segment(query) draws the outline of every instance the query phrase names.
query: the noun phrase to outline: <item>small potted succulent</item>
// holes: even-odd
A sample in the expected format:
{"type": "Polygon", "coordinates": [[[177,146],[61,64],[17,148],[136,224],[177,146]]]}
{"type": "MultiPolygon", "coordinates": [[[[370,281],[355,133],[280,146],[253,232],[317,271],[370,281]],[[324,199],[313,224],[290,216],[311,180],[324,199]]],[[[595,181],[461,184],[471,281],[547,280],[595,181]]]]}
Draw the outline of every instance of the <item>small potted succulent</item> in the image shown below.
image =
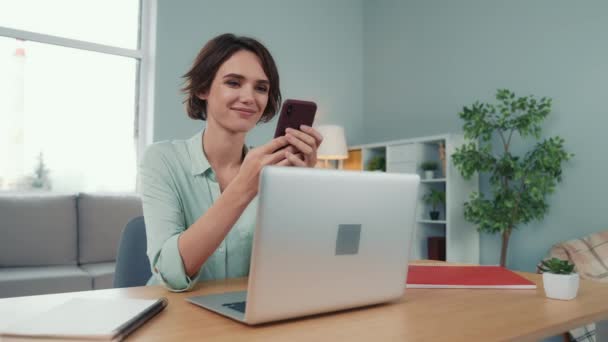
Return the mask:
{"type": "Polygon", "coordinates": [[[420,166],[420,167],[424,172],[424,178],[427,179],[433,179],[435,171],[438,169],[438,163],[435,161],[424,161],[420,166]]]}
{"type": "Polygon", "coordinates": [[[445,203],[445,192],[436,190],[432,188],[429,192],[424,195],[423,199],[427,205],[431,205],[432,209],[429,213],[430,218],[433,220],[438,220],[440,212],[438,210],[438,206],[445,203]]]}
{"type": "Polygon", "coordinates": [[[570,300],[576,297],[579,286],[579,275],[574,270],[574,265],[567,260],[563,260],[556,258],[552,258],[548,260],[542,260],[539,268],[543,276],[543,286],[547,297],[550,298],[564,300],[570,300]]]}
{"type": "Polygon", "coordinates": [[[367,170],[370,171],[380,171],[385,172],[386,170],[386,159],[384,156],[380,155],[375,155],[369,162],[367,166],[367,170]]]}

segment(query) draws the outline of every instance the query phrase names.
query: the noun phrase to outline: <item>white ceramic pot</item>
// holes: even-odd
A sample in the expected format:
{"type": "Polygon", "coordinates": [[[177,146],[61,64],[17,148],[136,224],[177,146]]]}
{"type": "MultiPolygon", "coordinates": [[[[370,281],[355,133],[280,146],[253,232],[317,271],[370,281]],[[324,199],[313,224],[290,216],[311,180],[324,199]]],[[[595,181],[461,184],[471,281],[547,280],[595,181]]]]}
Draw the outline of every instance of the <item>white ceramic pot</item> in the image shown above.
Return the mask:
{"type": "Polygon", "coordinates": [[[555,274],[546,272],[542,274],[543,276],[543,285],[545,293],[548,298],[564,300],[570,300],[576,297],[579,286],[579,275],[576,273],[566,275],[562,274],[555,274]]]}
{"type": "Polygon", "coordinates": [[[433,179],[434,177],[434,171],[432,170],[428,170],[424,171],[425,180],[426,179],[433,179]]]}

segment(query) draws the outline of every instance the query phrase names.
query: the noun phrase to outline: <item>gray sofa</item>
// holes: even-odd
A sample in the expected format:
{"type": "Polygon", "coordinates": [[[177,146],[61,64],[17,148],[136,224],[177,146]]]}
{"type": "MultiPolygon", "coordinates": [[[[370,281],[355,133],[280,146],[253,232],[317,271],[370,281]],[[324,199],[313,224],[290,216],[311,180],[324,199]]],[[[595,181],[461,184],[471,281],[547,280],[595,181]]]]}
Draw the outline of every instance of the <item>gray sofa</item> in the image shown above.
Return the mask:
{"type": "Polygon", "coordinates": [[[91,193],[69,194],[34,194],[0,194],[0,298],[8,297],[110,288],[112,287],[116,255],[122,229],[133,218],[142,215],[141,199],[135,194],[99,194],[91,193]]]}

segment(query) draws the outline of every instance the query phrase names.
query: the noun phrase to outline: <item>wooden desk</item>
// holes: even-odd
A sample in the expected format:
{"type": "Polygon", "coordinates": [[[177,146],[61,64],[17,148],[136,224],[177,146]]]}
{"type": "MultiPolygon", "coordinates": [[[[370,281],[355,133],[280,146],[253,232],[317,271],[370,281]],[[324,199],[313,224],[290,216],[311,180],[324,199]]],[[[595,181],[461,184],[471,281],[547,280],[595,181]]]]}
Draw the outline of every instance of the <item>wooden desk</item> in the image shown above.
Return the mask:
{"type": "Polygon", "coordinates": [[[166,309],[131,335],[128,340],[143,341],[180,341],[203,340],[236,341],[380,341],[392,340],[407,341],[456,341],[537,340],[543,337],[557,335],[572,328],[608,318],[608,285],[583,280],[577,299],[570,301],[548,300],[543,293],[541,275],[526,273],[519,273],[538,284],[537,290],[481,290],[459,289],[408,289],[403,297],[397,302],[370,307],[251,327],[236,322],[186,302],[184,298],[189,296],[246,289],[246,278],[204,283],[198,285],[191,293],[171,293],[159,286],[77,292],[60,294],[0,299],[0,325],[42,311],[73,297],[115,298],[119,297],[140,298],[156,298],[164,296],[170,300],[166,309]]]}

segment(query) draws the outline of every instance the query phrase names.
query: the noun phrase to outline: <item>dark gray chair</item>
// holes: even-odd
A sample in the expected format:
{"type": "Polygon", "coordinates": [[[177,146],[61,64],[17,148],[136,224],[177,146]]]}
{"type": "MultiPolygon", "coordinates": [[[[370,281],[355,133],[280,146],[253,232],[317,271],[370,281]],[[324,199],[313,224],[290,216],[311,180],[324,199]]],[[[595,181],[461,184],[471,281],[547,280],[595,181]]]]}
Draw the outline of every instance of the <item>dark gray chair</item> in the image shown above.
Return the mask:
{"type": "Polygon", "coordinates": [[[151,276],[149,260],[146,254],[146,247],[147,247],[144,217],[140,216],[131,220],[123,230],[119,244],[118,250],[113,284],[114,288],[130,287],[137,286],[144,286],[151,276]]]}

